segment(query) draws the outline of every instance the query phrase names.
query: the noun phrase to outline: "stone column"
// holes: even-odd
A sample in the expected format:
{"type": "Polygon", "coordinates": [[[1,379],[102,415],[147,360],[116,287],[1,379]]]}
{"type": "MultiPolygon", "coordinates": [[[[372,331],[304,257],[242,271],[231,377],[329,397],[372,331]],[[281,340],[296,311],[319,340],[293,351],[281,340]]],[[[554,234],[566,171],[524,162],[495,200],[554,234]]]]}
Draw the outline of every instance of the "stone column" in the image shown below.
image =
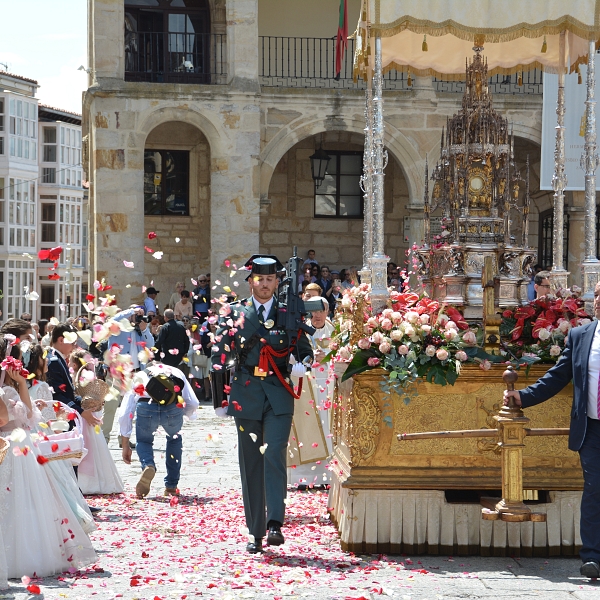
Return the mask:
{"type": "Polygon", "coordinates": [[[89,56],[90,82],[102,78],[109,78],[124,79],[124,0],[89,0],[89,41],[88,52],[89,56]]]}
{"type": "Polygon", "coordinates": [[[227,0],[226,6],[227,18],[227,43],[228,63],[227,67],[228,81],[233,88],[243,91],[260,92],[258,68],[258,0],[227,0]]]}

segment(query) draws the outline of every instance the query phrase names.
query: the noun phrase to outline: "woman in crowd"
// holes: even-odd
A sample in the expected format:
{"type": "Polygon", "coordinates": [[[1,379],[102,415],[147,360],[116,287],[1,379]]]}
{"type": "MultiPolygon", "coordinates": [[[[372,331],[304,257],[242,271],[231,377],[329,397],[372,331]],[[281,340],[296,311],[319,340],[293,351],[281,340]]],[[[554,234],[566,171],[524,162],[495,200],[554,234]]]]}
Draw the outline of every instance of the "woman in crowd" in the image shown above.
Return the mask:
{"type": "Polygon", "coordinates": [[[360,283],[356,267],[350,267],[344,271],[344,278],[342,281],[341,286],[345,289],[350,289],[359,285],[360,283]]]}
{"type": "Polygon", "coordinates": [[[169,300],[168,305],[164,308],[169,308],[174,310],[176,305],[181,299],[184,288],[185,287],[183,282],[177,282],[175,292],[173,292],[169,300]]]}
{"type": "MultiPolygon", "coordinates": [[[[124,487],[100,426],[95,427],[84,421],[83,432],[85,446],[88,451],[87,455],[83,458],[78,468],[78,483],[83,494],[104,494],[123,493],[124,487]]],[[[69,356],[69,363],[75,385],[85,393],[85,384],[91,385],[95,377],[94,361],[89,353],[78,348],[69,356]]],[[[102,415],[102,409],[93,414],[99,419],[102,415]]]]}
{"type": "MultiPolygon", "coordinates": [[[[41,420],[35,424],[39,435],[46,435],[51,428],[52,422],[57,419],[55,408],[61,404],[53,400],[52,390],[45,380],[48,367],[46,357],[46,350],[39,343],[31,347],[27,369],[35,377],[30,382],[29,394],[32,401],[41,413],[41,420]]],[[[79,488],[75,474],[70,460],[54,460],[48,462],[47,466],[51,471],[61,491],[84,531],[88,534],[96,529],[92,514],[79,488]]],[[[70,410],[65,405],[61,405],[64,409],[70,410]]]]}
{"type": "Polygon", "coordinates": [[[11,447],[0,467],[0,521],[9,579],[30,576],[45,577],[74,568],[78,569],[96,561],[96,555],[89,539],[79,524],[67,502],[55,486],[50,471],[42,458],[37,455],[36,448],[29,432],[34,421],[40,418],[39,411],[35,414],[25,378],[20,372],[21,364],[5,361],[11,356],[18,361],[21,357],[19,346],[13,346],[14,338],[0,336],[0,359],[4,364],[2,372],[0,400],[7,410],[6,416],[8,420],[0,429],[0,435],[11,439],[11,447]]]}
{"type": "Polygon", "coordinates": [[[181,299],[175,305],[174,310],[175,320],[181,320],[186,316],[189,320],[193,315],[193,306],[190,300],[190,292],[186,290],[182,290],[181,295],[181,299]]]}

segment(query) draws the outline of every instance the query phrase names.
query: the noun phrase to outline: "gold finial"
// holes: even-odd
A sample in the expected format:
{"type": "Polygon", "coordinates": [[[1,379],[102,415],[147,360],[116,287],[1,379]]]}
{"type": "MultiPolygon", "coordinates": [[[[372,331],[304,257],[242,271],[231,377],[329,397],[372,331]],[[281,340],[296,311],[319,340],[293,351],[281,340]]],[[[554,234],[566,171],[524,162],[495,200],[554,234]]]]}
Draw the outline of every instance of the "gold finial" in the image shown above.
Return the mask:
{"type": "Polygon", "coordinates": [[[546,53],[547,51],[547,47],[546,36],[544,36],[543,41],[543,43],[541,49],[541,53],[546,53]]]}
{"type": "Polygon", "coordinates": [[[422,44],[422,50],[423,52],[427,52],[428,50],[428,46],[426,38],[426,34],[424,34],[424,36],[422,44]]]}

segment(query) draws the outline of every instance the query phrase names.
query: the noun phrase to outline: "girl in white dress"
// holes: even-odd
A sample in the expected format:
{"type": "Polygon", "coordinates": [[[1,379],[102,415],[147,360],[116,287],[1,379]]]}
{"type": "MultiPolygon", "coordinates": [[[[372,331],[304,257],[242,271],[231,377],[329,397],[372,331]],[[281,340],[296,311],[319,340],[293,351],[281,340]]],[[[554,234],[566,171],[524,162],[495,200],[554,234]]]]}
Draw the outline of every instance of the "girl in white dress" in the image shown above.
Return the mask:
{"type": "MultiPolygon", "coordinates": [[[[0,400],[6,406],[9,421],[0,428],[0,435],[11,439],[11,447],[0,468],[0,490],[7,490],[0,498],[0,528],[2,532],[7,565],[8,578],[20,578],[25,575],[43,577],[73,569],[79,569],[96,561],[97,557],[89,539],[62,495],[56,488],[43,461],[39,461],[29,431],[32,425],[33,409],[26,381],[14,364],[8,365],[5,361],[7,354],[11,354],[11,342],[5,337],[0,337],[0,360],[5,363],[0,378],[0,400]]],[[[12,350],[13,358],[20,359],[20,349],[15,345],[12,350]]]]}
{"type": "MultiPolygon", "coordinates": [[[[53,460],[46,464],[52,472],[60,489],[83,529],[88,534],[95,530],[96,526],[91,512],[78,485],[74,470],[69,460],[53,460]]],[[[30,373],[36,375],[29,390],[29,396],[41,413],[40,421],[48,425],[50,420],[56,420],[52,390],[45,380],[48,367],[46,357],[47,350],[38,343],[30,348],[30,357],[27,366],[30,373]]],[[[37,430],[39,434],[45,434],[48,430],[37,423],[37,430]]]]}
{"type": "MultiPolygon", "coordinates": [[[[95,428],[84,420],[83,429],[84,442],[88,453],[82,460],[78,467],[78,483],[83,494],[89,495],[121,493],[125,490],[105,438],[100,428],[95,428]]],[[[76,350],[69,356],[69,365],[73,372],[74,377],[83,365],[93,373],[94,362],[90,354],[82,350],[76,350]]],[[[102,411],[92,413],[98,418],[102,418],[102,411]]]]}

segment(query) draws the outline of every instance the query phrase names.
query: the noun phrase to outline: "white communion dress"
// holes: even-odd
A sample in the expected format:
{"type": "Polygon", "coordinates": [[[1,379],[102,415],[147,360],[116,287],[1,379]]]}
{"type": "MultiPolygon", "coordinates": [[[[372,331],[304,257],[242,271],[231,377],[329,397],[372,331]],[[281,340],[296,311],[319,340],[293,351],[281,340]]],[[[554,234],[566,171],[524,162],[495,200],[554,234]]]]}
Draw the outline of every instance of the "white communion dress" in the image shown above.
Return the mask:
{"type": "MultiPolygon", "coordinates": [[[[85,533],[89,534],[97,528],[88,505],[79,487],[72,464],[69,460],[53,460],[46,464],[54,476],[57,485],[79,522],[85,533]]],[[[45,382],[37,382],[28,390],[33,403],[37,401],[42,401],[46,404],[46,408],[40,410],[40,420],[33,419],[38,433],[42,435],[48,432],[40,426],[38,421],[46,423],[55,418],[52,392],[49,385],[45,382]]]]}
{"type": "Polygon", "coordinates": [[[22,403],[16,390],[5,385],[0,392],[1,399],[8,408],[9,422],[0,429],[0,436],[13,438],[10,449],[0,467],[0,526],[6,558],[8,578],[20,578],[24,576],[45,577],[73,569],[79,569],[96,561],[97,557],[90,540],[81,527],[70,507],[58,489],[47,465],[38,463],[36,449],[29,433],[31,423],[26,406],[22,403]]]}

